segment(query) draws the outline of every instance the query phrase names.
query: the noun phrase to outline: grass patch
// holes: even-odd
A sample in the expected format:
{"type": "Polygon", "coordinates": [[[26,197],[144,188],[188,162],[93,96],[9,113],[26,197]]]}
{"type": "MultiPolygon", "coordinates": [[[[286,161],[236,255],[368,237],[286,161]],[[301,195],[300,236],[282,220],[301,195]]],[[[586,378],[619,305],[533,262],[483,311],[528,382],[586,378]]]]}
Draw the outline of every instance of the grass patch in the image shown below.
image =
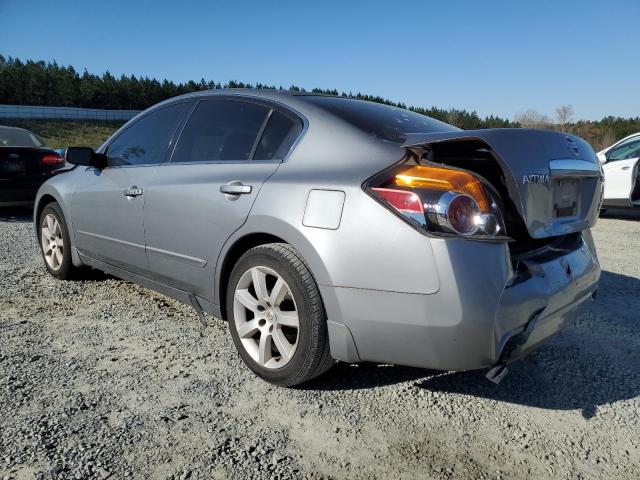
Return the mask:
{"type": "Polygon", "coordinates": [[[30,119],[8,119],[4,118],[0,120],[0,125],[14,126],[24,128],[33,132],[42,138],[48,146],[54,149],[65,148],[69,146],[87,146],[95,148],[99,146],[117,130],[117,129],[126,122],[120,121],[90,121],[30,119]]]}

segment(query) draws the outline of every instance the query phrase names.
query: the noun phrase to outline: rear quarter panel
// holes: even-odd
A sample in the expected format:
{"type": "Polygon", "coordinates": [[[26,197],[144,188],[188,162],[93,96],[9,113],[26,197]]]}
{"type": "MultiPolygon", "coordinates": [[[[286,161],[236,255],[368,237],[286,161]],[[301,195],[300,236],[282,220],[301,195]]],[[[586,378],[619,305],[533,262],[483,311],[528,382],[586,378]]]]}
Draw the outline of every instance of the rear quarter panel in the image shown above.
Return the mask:
{"type": "MultiPolygon", "coordinates": [[[[300,252],[320,285],[426,294],[436,292],[439,287],[433,252],[428,238],[417,231],[379,204],[363,191],[362,184],[369,177],[401,160],[405,150],[398,145],[374,139],[335,122],[324,124],[322,120],[310,123],[309,130],[290,157],[263,186],[246,222],[227,242],[221,256],[239,239],[251,233],[268,233],[282,238],[300,252]],[[338,229],[304,226],[303,220],[309,194],[314,189],[344,192],[344,204],[338,229]]],[[[222,262],[218,261],[218,277],[222,262]]]]}

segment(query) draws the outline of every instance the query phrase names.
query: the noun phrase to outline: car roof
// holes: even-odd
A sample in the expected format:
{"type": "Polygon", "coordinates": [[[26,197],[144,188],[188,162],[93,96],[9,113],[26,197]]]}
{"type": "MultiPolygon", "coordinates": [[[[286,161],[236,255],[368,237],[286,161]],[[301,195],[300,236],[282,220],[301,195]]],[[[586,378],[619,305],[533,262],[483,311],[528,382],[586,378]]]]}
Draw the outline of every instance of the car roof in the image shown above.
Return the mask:
{"type": "Polygon", "coordinates": [[[0,129],[15,130],[24,131],[30,133],[34,133],[29,130],[24,128],[12,126],[4,125],[0,125],[0,129]]]}
{"type": "Polygon", "coordinates": [[[640,132],[636,132],[636,133],[631,134],[621,139],[609,146],[599,151],[598,154],[605,154],[610,150],[618,146],[624,142],[637,138],[640,138],[640,132]]]}
{"type": "MultiPolygon", "coordinates": [[[[305,116],[310,115],[332,116],[332,114],[321,109],[305,99],[311,97],[328,97],[349,99],[346,97],[320,93],[270,89],[240,88],[224,88],[222,89],[216,89],[202,90],[170,98],[149,108],[153,109],[158,106],[167,105],[174,102],[186,99],[211,96],[231,96],[258,99],[281,103],[284,106],[297,111],[305,116]]],[[[373,103],[365,100],[351,99],[367,103],[373,103]]]]}
{"type": "Polygon", "coordinates": [[[286,90],[270,89],[240,88],[225,88],[221,89],[215,89],[201,90],[174,97],[166,101],[179,100],[177,99],[205,96],[214,96],[218,95],[227,96],[247,96],[256,98],[273,99],[279,98],[283,99],[313,95],[322,95],[306,92],[295,92],[286,90]]]}
{"type": "Polygon", "coordinates": [[[263,100],[279,104],[287,109],[292,110],[306,122],[309,117],[323,118],[334,117],[330,113],[322,110],[318,107],[304,100],[304,96],[315,95],[322,95],[305,92],[294,92],[286,90],[246,88],[223,88],[221,89],[213,89],[201,90],[169,98],[154,105],[142,111],[128,121],[101,145],[99,151],[108,143],[110,139],[116,136],[131,123],[157,109],[176,103],[187,100],[200,98],[221,96],[263,100]]]}
{"type": "Polygon", "coordinates": [[[301,91],[295,91],[267,88],[222,88],[218,89],[206,89],[188,93],[174,98],[187,97],[191,96],[224,94],[228,95],[239,94],[250,94],[254,96],[262,96],[266,97],[281,96],[287,97],[300,96],[309,96],[313,95],[322,96],[334,96],[320,93],[301,91]]]}

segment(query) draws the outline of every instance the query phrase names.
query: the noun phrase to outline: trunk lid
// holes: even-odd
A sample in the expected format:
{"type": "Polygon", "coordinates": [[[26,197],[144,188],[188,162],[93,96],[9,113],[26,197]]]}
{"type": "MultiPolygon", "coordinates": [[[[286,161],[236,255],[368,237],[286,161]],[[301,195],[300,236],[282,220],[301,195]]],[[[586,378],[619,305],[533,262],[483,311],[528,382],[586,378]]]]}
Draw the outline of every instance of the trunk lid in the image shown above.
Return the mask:
{"type": "Polygon", "coordinates": [[[8,146],[0,146],[0,178],[5,179],[19,178],[29,176],[37,176],[49,173],[60,168],[65,165],[51,165],[42,163],[41,159],[47,155],[57,154],[53,150],[46,148],[30,147],[8,146]]]}
{"type": "Polygon", "coordinates": [[[452,142],[471,142],[481,150],[488,151],[499,165],[503,173],[506,190],[518,213],[524,222],[530,236],[535,239],[563,235],[580,231],[593,226],[598,218],[602,195],[602,174],[596,154],[587,142],[577,137],[559,132],[515,128],[511,129],[492,129],[423,134],[408,134],[403,146],[410,150],[430,150],[452,142]]]}

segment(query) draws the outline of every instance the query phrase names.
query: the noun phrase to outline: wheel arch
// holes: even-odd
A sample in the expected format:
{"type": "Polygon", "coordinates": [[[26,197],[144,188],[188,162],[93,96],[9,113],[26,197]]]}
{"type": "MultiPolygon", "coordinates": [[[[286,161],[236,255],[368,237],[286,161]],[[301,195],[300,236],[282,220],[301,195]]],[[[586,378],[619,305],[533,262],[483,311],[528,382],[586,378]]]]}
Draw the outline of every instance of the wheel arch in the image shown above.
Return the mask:
{"type": "Polygon", "coordinates": [[[49,193],[45,193],[39,198],[38,202],[35,206],[34,211],[34,221],[36,225],[36,231],[37,229],[37,225],[39,221],[40,216],[43,210],[48,204],[56,202],[59,203],[57,198],[49,193]]]}
{"type": "Polygon", "coordinates": [[[48,182],[41,186],[35,201],[33,213],[34,231],[38,242],[40,241],[38,225],[40,216],[44,208],[49,204],[55,202],[59,205],[62,211],[67,228],[71,244],[72,262],[74,266],[83,266],[76,249],[75,234],[69,209],[66,203],[63,199],[70,197],[64,195],[64,189],[60,192],[48,182]]]}
{"type": "MultiPolygon", "coordinates": [[[[329,278],[326,268],[314,246],[307,240],[301,232],[281,220],[270,216],[268,221],[259,221],[245,226],[236,232],[227,241],[218,259],[216,269],[216,302],[220,307],[221,316],[226,320],[226,296],[230,274],[238,259],[247,251],[257,246],[272,243],[286,243],[298,251],[309,269],[317,285],[327,284],[329,278]]],[[[324,304],[326,299],[322,298],[324,304]]]]}
{"type": "MultiPolygon", "coordinates": [[[[36,236],[36,239],[39,243],[39,221],[41,214],[43,210],[48,204],[56,202],[62,207],[59,197],[54,192],[49,189],[41,188],[37,195],[34,205],[33,216],[34,228],[34,232],[36,236]]],[[[65,222],[66,220],[66,213],[63,208],[63,213],[65,214],[65,222]]]]}
{"type": "Polygon", "coordinates": [[[228,286],[228,282],[232,271],[239,258],[247,251],[257,246],[272,243],[289,243],[284,240],[274,235],[262,232],[255,232],[246,235],[238,239],[231,245],[223,259],[221,265],[217,283],[218,287],[217,291],[219,302],[221,315],[224,320],[227,320],[226,315],[226,295],[228,286]]]}

